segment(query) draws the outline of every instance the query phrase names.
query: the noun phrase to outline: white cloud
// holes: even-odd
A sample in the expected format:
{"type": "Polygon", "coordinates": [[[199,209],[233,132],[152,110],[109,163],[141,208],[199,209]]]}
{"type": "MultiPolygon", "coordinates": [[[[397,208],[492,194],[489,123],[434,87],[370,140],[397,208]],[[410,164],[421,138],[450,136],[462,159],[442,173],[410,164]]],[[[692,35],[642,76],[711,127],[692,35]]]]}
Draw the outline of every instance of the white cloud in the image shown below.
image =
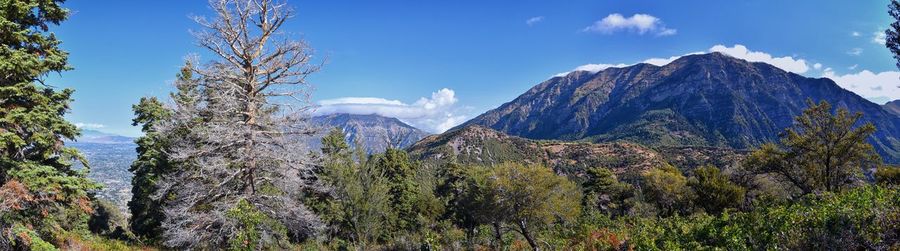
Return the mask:
{"type": "Polygon", "coordinates": [[[617,68],[626,67],[630,65],[622,64],[588,64],[582,65],[577,67],[571,71],[559,73],[552,77],[561,77],[567,75],[572,72],[577,71],[585,71],[589,72],[594,73],[604,70],[608,68],[617,68]]]}
{"type": "Polygon", "coordinates": [[[856,31],[852,31],[854,32],[851,32],[851,36],[856,37],[858,37],[862,35],[858,32],[856,31]]]}
{"type": "Polygon", "coordinates": [[[586,64],[588,65],[583,65],[575,68],[574,70],[577,71],[581,71],[598,72],[608,68],[615,67],[625,67],[628,65],[622,64],[618,64],[614,65],[608,64],[586,64]]]}
{"type": "Polygon", "coordinates": [[[98,129],[105,128],[106,126],[102,124],[94,123],[74,123],[75,126],[79,128],[86,129],[98,129]]]}
{"type": "Polygon", "coordinates": [[[822,68],[822,64],[818,63],[815,63],[813,66],[814,69],[818,70],[822,68]]]}
{"type": "Polygon", "coordinates": [[[853,48],[847,52],[847,54],[855,56],[858,56],[862,54],[863,53],[863,49],[861,48],[853,48]]]}
{"type": "Polygon", "coordinates": [[[410,104],[399,101],[373,97],[347,97],[318,101],[319,106],[314,115],[322,115],[338,113],[361,114],[376,114],[387,117],[394,117],[421,129],[432,132],[441,133],[465,121],[469,117],[458,114],[459,108],[455,105],[458,101],[453,90],[445,88],[431,94],[431,98],[421,97],[415,102],[410,104]]]}
{"type": "Polygon", "coordinates": [[[661,66],[666,65],[676,60],[681,57],[689,55],[704,54],[704,52],[690,52],[692,53],[688,53],[681,56],[674,56],[667,58],[652,58],[642,61],[642,63],[653,64],[651,65],[661,66]]]}
{"type": "Polygon", "coordinates": [[[727,47],[723,45],[716,45],[709,49],[710,52],[719,52],[738,58],[753,62],[762,62],[770,64],[787,71],[801,74],[808,71],[809,67],[804,59],[795,59],[789,56],[781,57],[774,57],[767,53],[755,51],[751,51],[744,45],[737,44],[732,47],[727,47]]]}
{"type": "Polygon", "coordinates": [[[877,31],[873,33],[873,35],[872,42],[877,44],[884,45],[886,42],[886,36],[885,32],[881,31],[877,31]]]}
{"type": "Polygon", "coordinates": [[[840,86],[861,96],[870,100],[887,101],[900,99],[900,72],[896,71],[891,71],[876,73],[866,70],[854,73],[843,75],[838,75],[829,68],[824,71],[823,76],[833,80],[840,86]]]}
{"type": "Polygon", "coordinates": [[[659,18],[646,14],[635,14],[627,18],[618,13],[613,13],[589,26],[583,29],[584,32],[597,32],[605,34],[611,34],[620,31],[624,31],[633,32],[641,35],[646,34],[653,34],[657,36],[667,36],[676,34],[678,30],[667,28],[659,18]]]}
{"type": "Polygon", "coordinates": [[[858,68],[858,64],[854,64],[854,65],[848,67],[849,70],[856,70],[854,69],[858,68]]]}
{"type": "Polygon", "coordinates": [[[545,19],[544,16],[535,16],[537,17],[532,17],[526,20],[525,22],[528,26],[532,26],[538,23],[543,21],[545,19]]]}

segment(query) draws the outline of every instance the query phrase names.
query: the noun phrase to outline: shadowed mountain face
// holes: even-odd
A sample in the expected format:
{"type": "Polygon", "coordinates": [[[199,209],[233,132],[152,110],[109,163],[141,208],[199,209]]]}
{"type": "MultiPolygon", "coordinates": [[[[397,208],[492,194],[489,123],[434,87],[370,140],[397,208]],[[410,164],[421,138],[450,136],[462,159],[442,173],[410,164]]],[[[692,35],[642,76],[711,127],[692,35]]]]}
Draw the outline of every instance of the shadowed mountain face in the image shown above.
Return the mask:
{"type": "Polygon", "coordinates": [[[882,107],[890,113],[895,115],[900,116],[900,100],[896,100],[889,102],[882,106],[882,107]]]}
{"type": "Polygon", "coordinates": [[[535,139],[586,140],[601,142],[628,140],[652,146],[708,146],[747,149],[763,143],[778,140],[778,134],[793,123],[793,119],[805,109],[807,99],[828,101],[836,107],[844,107],[851,111],[864,113],[863,122],[872,122],[878,129],[870,141],[887,162],[900,163],[900,117],[891,114],[880,106],[839,87],[831,80],[823,78],[809,78],[787,72],[766,63],[753,63],[718,53],[684,56],[665,66],[642,64],[621,68],[610,68],[596,73],[577,71],[561,77],[554,77],[534,87],[514,100],[475,118],[456,128],[472,125],[482,125],[512,135],[535,139]]]}
{"type": "Polygon", "coordinates": [[[336,127],[342,129],[350,145],[353,146],[357,140],[363,147],[367,153],[377,153],[382,152],[389,147],[398,148],[404,148],[431,134],[404,123],[397,119],[374,115],[332,114],[333,115],[316,116],[311,119],[312,123],[320,128],[320,132],[310,140],[310,149],[321,149],[321,138],[328,133],[331,129],[336,127]]]}

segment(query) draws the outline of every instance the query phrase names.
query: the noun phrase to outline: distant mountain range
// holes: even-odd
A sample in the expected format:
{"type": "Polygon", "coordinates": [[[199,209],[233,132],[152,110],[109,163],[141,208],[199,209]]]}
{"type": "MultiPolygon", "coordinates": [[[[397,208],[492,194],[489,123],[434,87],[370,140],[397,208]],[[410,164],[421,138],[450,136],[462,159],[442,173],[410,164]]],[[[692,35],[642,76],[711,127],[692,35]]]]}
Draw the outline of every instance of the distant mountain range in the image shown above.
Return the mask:
{"type": "Polygon", "coordinates": [[[883,105],[882,107],[887,111],[892,114],[899,116],[900,116],[900,100],[894,100],[883,105]]]}
{"type": "Polygon", "coordinates": [[[108,133],[94,130],[82,129],[81,134],[76,140],[76,142],[83,143],[108,144],[127,144],[134,143],[135,138],[108,133]]]}
{"type": "Polygon", "coordinates": [[[826,78],[809,78],[782,70],[769,64],[750,62],[718,53],[683,56],[664,66],[641,64],[619,68],[609,68],[598,72],[576,71],[544,81],[513,100],[483,114],[451,130],[456,130],[472,125],[481,125],[508,134],[532,139],[579,140],[594,142],[611,142],[625,140],[649,146],[703,146],[748,149],[766,142],[777,141],[779,132],[793,124],[793,119],[805,109],[807,98],[817,101],[825,100],[837,107],[845,107],[851,111],[864,113],[863,122],[872,122],[878,129],[870,140],[884,160],[891,163],[900,163],[900,117],[890,113],[886,109],[836,85],[834,81],[826,78]]]}
{"type": "Polygon", "coordinates": [[[392,118],[376,115],[332,114],[330,115],[316,116],[311,119],[312,123],[320,128],[319,133],[310,139],[309,145],[311,149],[317,149],[321,148],[321,138],[325,135],[333,128],[338,127],[344,132],[349,144],[353,147],[357,141],[361,144],[367,153],[377,153],[382,152],[389,147],[398,148],[405,148],[431,134],[404,123],[396,118],[392,118]]]}

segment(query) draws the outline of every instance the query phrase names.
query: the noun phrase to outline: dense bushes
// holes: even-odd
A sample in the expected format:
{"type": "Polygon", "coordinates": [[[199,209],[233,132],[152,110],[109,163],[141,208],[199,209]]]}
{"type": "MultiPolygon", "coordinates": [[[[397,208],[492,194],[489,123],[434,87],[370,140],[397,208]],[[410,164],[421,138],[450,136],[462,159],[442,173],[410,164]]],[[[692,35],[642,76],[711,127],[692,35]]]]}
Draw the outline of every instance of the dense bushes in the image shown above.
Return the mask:
{"type": "Polygon", "coordinates": [[[698,214],[660,218],[627,217],[611,220],[602,215],[597,219],[585,219],[580,221],[587,226],[578,227],[582,231],[571,236],[572,244],[568,248],[583,248],[616,249],[626,247],[642,250],[687,250],[710,249],[741,250],[799,249],[814,250],[852,250],[869,249],[882,250],[900,247],[900,190],[871,185],[853,189],[843,192],[808,196],[792,204],[759,208],[748,212],[725,212],[719,215],[698,214]]]}
{"type": "MultiPolygon", "coordinates": [[[[383,154],[366,157],[360,154],[353,158],[341,132],[336,130],[323,140],[325,157],[324,179],[337,191],[324,199],[353,212],[366,212],[374,208],[385,216],[368,223],[383,227],[362,232],[377,235],[367,238],[337,233],[322,242],[310,242],[311,247],[331,249],[353,247],[364,249],[483,249],[652,250],[703,250],[836,249],[845,250],[898,248],[900,221],[900,190],[896,189],[896,167],[880,167],[875,175],[879,185],[862,183],[863,170],[852,166],[869,166],[876,160],[865,143],[870,126],[853,129],[856,117],[842,110],[831,113],[828,103],[810,103],[811,108],[798,118],[799,127],[790,129],[780,145],[769,144],[752,153],[748,159],[726,172],[714,166],[701,167],[684,174],[679,168],[664,163],[654,168],[615,173],[605,167],[594,167],[577,177],[560,176],[548,167],[509,162],[490,166],[469,166],[455,163],[433,166],[409,160],[404,150],[391,149],[383,154]],[[845,154],[808,149],[817,142],[851,149],[845,154]],[[341,189],[371,192],[364,196],[342,196],[341,189]],[[816,131],[847,131],[855,137],[841,137],[816,131]],[[367,185],[358,182],[360,178],[381,181],[367,185]],[[807,161],[798,165],[796,157],[807,161]],[[372,207],[377,202],[383,206],[372,207]]],[[[359,224],[350,222],[332,225],[338,229],[359,224]]]]}

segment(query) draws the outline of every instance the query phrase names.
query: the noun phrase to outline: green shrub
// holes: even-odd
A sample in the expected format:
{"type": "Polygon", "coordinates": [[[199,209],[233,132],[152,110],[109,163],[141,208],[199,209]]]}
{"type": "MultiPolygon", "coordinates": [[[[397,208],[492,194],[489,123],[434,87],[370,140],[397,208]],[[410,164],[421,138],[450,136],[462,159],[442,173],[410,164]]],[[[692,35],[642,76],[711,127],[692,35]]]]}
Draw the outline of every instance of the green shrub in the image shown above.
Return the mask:
{"type": "Polygon", "coordinates": [[[890,185],[900,185],[900,166],[883,166],[878,168],[875,174],[875,178],[877,183],[881,184],[890,185]]]}
{"type": "Polygon", "coordinates": [[[589,227],[580,227],[576,235],[558,235],[557,238],[571,238],[570,247],[605,247],[601,249],[620,249],[626,246],[638,250],[706,250],[710,249],[727,250],[860,250],[865,249],[884,250],[900,248],[900,190],[876,186],[865,186],[838,193],[828,193],[821,195],[810,195],[792,204],[759,208],[748,212],[734,212],[726,211],[716,217],[702,213],[689,216],[675,216],[664,218],[626,217],[610,220],[604,216],[593,216],[595,220],[583,219],[582,224],[589,227]]]}

